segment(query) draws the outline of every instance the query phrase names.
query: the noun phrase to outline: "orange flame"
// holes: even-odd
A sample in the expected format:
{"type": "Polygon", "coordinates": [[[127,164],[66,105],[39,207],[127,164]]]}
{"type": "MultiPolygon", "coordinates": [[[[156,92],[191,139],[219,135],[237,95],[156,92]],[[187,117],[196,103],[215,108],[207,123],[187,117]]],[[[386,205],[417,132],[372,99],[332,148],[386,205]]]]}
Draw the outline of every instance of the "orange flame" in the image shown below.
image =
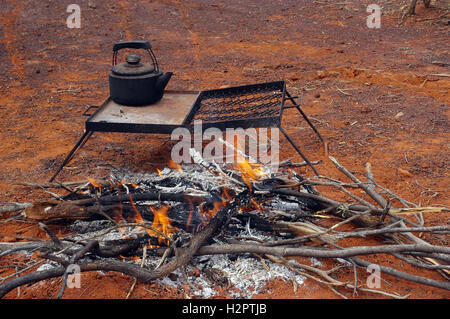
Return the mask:
{"type": "MultiPolygon", "coordinates": [[[[169,208],[169,207],[165,205],[158,209],[153,208],[155,207],[150,206],[151,209],[154,215],[153,224],[152,222],[152,227],[169,237],[170,236],[174,233],[174,228],[171,226],[169,216],[168,218],[167,212],[169,208]]],[[[165,242],[165,238],[163,238],[160,234],[156,233],[156,236],[158,236],[158,241],[160,244],[165,242]]],[[[168,244],[167,241],[166,244],[168,244]]]]}
{"type": "Polygon", "coordinates": [[[182,173],[183,171],[180,165],[177,163],[171,160],[169,160],[169,166],[171,169],[175,169],[182,173]]]}
{"type": "Polygon", "coordinates": [[[87,178],[88,182],[93,186],[99,189],[100,193],[102,192],[102,184],[91,178],[87,178]]]}
{"type": "Polygon", "coordinates": [[[162,175],[161,169],[160,171],[157,167],[156,169],[157,171],[159,176],[163,176],[162,175]]]}
{"type": "Polygon", "coordinates": [[[225,206],[231,201],[232,197],[227,191],[226,189],[223,189],[222,193],[222,197],[220,201],[217,201],[213,203],[213,208],[207,210],[203,208],[202,209],[201,211],[202,223],[204,225],[206,224],[208,220],[212,219],[219,210],[225,206]]]}
{"type": "MultiPolygon", "coordinates": [[[[163,206],[159,209],[155,209],[154,207],[150,206],[154,216],[153,222],[151,226],[168,237],[169,237],[173,234],[174,230],[170,223],[170,220],[167,214],[169,207],[167,206],[163,206]]],[[[132,198],[131,194],[129,194],[130,202],[132,206],[135,213],[134,217],[134,221],[139,224],[145,224],[145,221],[136,206],[132,198]]],[[[139,228],[139,230],[145,230],[150,236],[154,236],[158,237],[158,241],[160,244],[165,243],[166,239],[158,233],[151,230],[147,228],[139,228]]]]}
{"type": "Polygon", "coordinates": [[[194,209],[194,205],[191,199],[189,198],[187,198],[187,199],[189,203],[189,214],[186,224],[186,230],[188,230],[190,225],[194,209]]]}
{"type": "Polygon", "coordinates": [[[132,196],[130,193],[129,196],[130,202],[132,206],[135,213],[135,214],[134,218],[136,223],[143,224],[145,223],[144,218],[143,220],[142,216],[136,206],[132,198],[132,196]]]}
{"type": "Polygon", "coordinates": [[[266,174],[261,164],[251,163],[246,160],[239,162],[236,165],[236,169],[240,171],[241,172],[241,176],[243,180],[251,190],[251,188],[252,184],[250,183],[255,180],[258,180],[263,177],[267,176],[267,172],[266,174]]]}
{"type": "Polygon", "coordinates": [[[229,202],[230,202],[232,198],[231,196],[225,188],[224,187],[222,194],[222,203],[224,206],[229,202]]]}
{"type": "Polygon", "coordinates": [[[262,211],[262,202],[261,204],[256,202],[253,197],[252,199],[251,197],[251,201],[258,211],[262,211]]]}
{"type": "MultiPolygon", "coordinates": [[[[117,217],[116,213],[113,217],[116,222],[120,224],[121,223],[125,221],[123,213],[123,206],[122,201],[119,201],[119,214],[117,217]]],[[[124,228],[120,227],[119,229],[119,233],[120,233],[122,238],[126,237],[126,231],[124,228]]],[[[122,184],[120,182],[116,181],[115,183],[118,187],[117,190],[119,197],[121,194],[121,188],[122,184]]]]}

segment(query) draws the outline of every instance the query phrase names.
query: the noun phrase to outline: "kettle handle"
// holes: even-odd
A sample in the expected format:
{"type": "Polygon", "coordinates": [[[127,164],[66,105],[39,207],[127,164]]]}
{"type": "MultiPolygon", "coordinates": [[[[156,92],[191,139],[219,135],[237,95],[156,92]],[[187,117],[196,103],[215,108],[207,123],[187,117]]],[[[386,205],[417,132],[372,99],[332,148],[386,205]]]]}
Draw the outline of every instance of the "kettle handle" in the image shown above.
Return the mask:
{"type": "Polygon", "coordinates": [[[159,68],[158,63],[156,57],[153,52],[152,49],[151,45],[149,41],[141,40],[136,40],[134,41],[128,41],[118,42],[114,44],[113,49],[113,54],[112,65],[116,65],[117,63],[117,59],[118,51],[125,48],[138,49],[143,49],[147,51],[150,56],[152,60],[155,71],[159,71],[159,68]]]}
{"type": "Polygon", "coordinates": [[[136,41],[130,41],[118,42],[114,44],[113,48],[113,52],[117,51],[124,48],[140,49],[144,49],[147,50],[151,49],[151,45],[149,41],[138,40],[136,41]]]}

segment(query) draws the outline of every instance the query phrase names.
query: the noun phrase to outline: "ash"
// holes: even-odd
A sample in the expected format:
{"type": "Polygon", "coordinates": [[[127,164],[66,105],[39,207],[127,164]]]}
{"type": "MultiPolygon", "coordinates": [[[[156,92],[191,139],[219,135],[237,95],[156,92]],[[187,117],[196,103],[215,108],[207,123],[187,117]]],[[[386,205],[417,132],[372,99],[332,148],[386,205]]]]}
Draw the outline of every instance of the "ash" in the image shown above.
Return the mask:
{"type": "Polygon", "coordinates": [[[204,269],[207,268],[215,269],[224,273],[231,285],[232,290],[229,296],[236,298],[250,298],[255,294],[259,293],[269,280],[277,279],[287,281],[295,280],[299,286],[304,282],[305,278],[299,275],[294,273],[282,265],[265,260],[265,263],[269,269],[265,269],[260,260],[253,258],[249,255],[245,255],[239,256],[236,260],[232,261],[227,255],[217,255],[211,257],[209,261],[205,264],[204,269]]]}
{"type": "Polygon", "coordinates": [[[88,240],[95,238],[101,238],[100,242],[118,240],[122,239],[124,234],[131,237],[144,233],[135,227],[125,227],[120,229],[111,229],[114,225],[111,221],[105,220],[88,221],[78,220],[73,223],[70,227],[76,234],[67,237],[73,241],[88,240]]]}
{"type": "MultiPolygon", "coordinates": [[[[177,279],[172,281],[169,277],[157,280],[157,283],[170,287],[179,288],[188,284],[193,288],[192,295],[202,298],[210,298],[218,294],[216,287],[225,283],[225,291],[230,297],[247,299],[262,291],[268,281],[276,279],[285,281],[290,285],[294,279],[297,285],[303,284],[305,278],[291,271],[282,265],[265,260],[268,269],[265,269],[260,260],[253,257],[247,254],[238,257],[234,260],[230,259],[227,255],[216,255],[209,257],[196,257],[191,261],[200,272],[200,276],[184,276],[181,270],[177,269],[174,273],[177,279]],[[212,272],[221,277],[222,281],[218,282],[209,278],[204,274],[212,272]]],[[[195,268],[189,264],[186,268],[186,273],[192,273],[195,268]]]]}
{"type": "Polygon", "coordinates": [[[142,190],[157,189],[167,192],[183,192],[187,194],[198,195],[207,195],[207,193],[229,184],[223,177],[215,175],[211,172],[197,165],[187,164],[181,165],[182,171],[165,168],[159,174],[143,172],[117,172],[117,176],[111,176],[113,180],[125,180],[131,183],[138,184],[142,190]]]}
{"type": "MultiPolygon", "coordinates": [[[[217,286],[224,287],[224,291],[232,298],[248,299],[263,291],[267,283],[271,280],[282,280],[293,287],[302,285],[306,278],[292,271],[280,264],[264,259],[264,262],[268,269],[265,268],[260,259],[249,254],[243,254],[241,255],[222,255],[202,256],[194,257],[189,264],[185,266],[185,271],[178,269],[174,272],[176,279],[172,280],[167,276],[156,281],[158,284],[180,289],[187,284],[191,287],[190,294],[197,297],[206,299],[218,295],[217,286]],[[198,271],[196,276],[195,274],[196,269],[198,271]]],[[[257,231],[253,231],[253,237],[259,239],[266,239],[271,237],[257,231]]],[[[151,267],[157,264],[157,260],[146,262],[146,265],[151,267]]],[[[290,264],[297,263],[291,259],[290,264]]],[[[270,293],[270,291],[264,291],[264,293],[270,293]]]]}
{"type": "MultiPolygon", "coordinates": [[[[217,255],[205,257],[197,257],[193,258],[190,264],[185,267],[185,271],[178,269],[173,273],[176,277],[175,281],[167,276],[155,282],[161,285],[180,289],[188,284],[191,288],[190,295],[207,299],[218,295],[217,286],[225,287],[225,291],[230,297],[235,298],[248,299],[261,292],[266,285],[271,280],[283,280],[287,284],[294,285],[293,280],[299,286],[303,284],[305,277],[299,275],[291,271],[287,268],[279,264],[266,260],[264,261],[269,269],[265,269],[260,260],[247,254],[239,256],[235,259],[225,255],[217,255]],[[196,269],[200,271],[199,276],[191,275],[196,269]],[[212,279],[207,273],[212,273],[216,274],[216,278],[212,279]]],[[[153,260],[146,263],[150,267],[156,265],[157,261],[153,260]]],[[[271,291],[263,291],[267,293],[271,291]]]]}

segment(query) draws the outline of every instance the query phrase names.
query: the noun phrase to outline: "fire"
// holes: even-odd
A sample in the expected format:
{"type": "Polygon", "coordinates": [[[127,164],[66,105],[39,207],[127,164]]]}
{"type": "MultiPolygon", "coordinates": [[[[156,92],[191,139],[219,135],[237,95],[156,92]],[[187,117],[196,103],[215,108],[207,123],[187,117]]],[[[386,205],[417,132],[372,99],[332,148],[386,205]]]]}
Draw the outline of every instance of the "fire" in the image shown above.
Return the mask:
{"type": "Polygon", "coordinates": [[[262,203],[257,203],[254,198],[251,198],[251,201],[254,206],[255,206],[258,211],[262,211],[262,203]]]}
{"type": "MultiPolygon", "coordinates": [[[[170,223],[170,220],[167,213],[169,206],[163,206],[159,209],[155,209],[154,207],[150,206],[150,208],[154,214],[154,218],[151,227],[157,230],[165,235],[169,237],[173,234],[174,230],[170,223]]],[[[137,208],[132,198],[131,194],[129,194],[129,199],[135,213],[134,217],[134,221],[138,224],[144,225],[146,222],[137,208]]],[[[159,244],[164,243],[165,238],[158,233],[147,228],[142,227],[138,230],[145,230],[150,236],[154,236],[158,237],[159,244]]]]}
{"type": "Polygon", "coordinates": [[[241,176],[243,180],[247,185],[251,190],[251,182],[267,176],[267,174],[264,170],[262,165],[261,164],[251,163],[246,160],[239,162],[236,165],[236,169],[240,171],[241,172],[241,176]]]}
{"type": "MultiPolygon", "coordinates": [[[[123,206],[121,201],[119,201],[119,205],[120,209],[119,214],[120,212],[120,217],[119,215],[116,221],[120,222],[120,220],[123,220],[123,206]]],[[[121,193],[121,189],[120,191],[121,184],[118,182],[116,182],[116,184],[118,187],[118,194],[120,197],[121,193]]],[[[122,233],[122,230],[121,231],[122,233]]]]}
{"type": "Polygon", "coordinates": [[[171,160],[169,160],[169,166],[171,169],[175,169],[182,173],[183,171],[180,165],[177,163],[171,160]]]}
{"type": "Polygon", "coordinates": [[[87,181],[93,186],[99,189],[100,193],[102,192],[102,184],[91,178],[87,178],[87,181]]]}
{"type": "Polygon", "coordinates": [[[162,171],[157,168],[156,169],[159,176],[162,176],[162,171]]]}
{"type": "Polygon", "coordinates": [[[212,209],[208,210],[207,215],[207,217],[212,218],[213,218],[216,213],[223,207],[223,203],[218,201],[219,202],[214,202],[213,207],[212,209]]]}
{"type": "Polygon", "coordinates": [[[227,189],[224,188],[222,194],[222,203],[224,207],[228,202],[230,202],[232,198],[232,196],[228,193],[227,189]]]}
{"type": "Polygon", "coordinates": [[[144,224],[145,222],[135,204],[132,198],[131,194],[129,194],[129,196],[130,202],[132,206],[135,213],[134,219],[136,223],[140,224],[144,224]]]}
{"type": "MultiPolygon", "coordinates": [[[[153,224],[152,222],[152,227],[169,237],[173,234],[174,230],[175,229],[171,226],[169,216],[168,218],[167,212],[169,208],[169,207],[165,205],[158,209],[153,208],[155,207],[150,206],[151,209],[154,215],[153,224]]],[[[158,240],[160,244],[164,243],[165,239],[160,234],[150,231],[151,232],[159,238],[158,240]]]]}
{"type": "Polygon", "coordinates": [[[189,199],[187,199],[189,203],[189,214],[186,224],[186,230],[188,230],[191,222],[194,210],[194,205],[191,199],[187,198],[189,199]]]}
{"type": "Polygon", "coordinates": [[[202,222],[204,226],[206,224],[208,220],[212,219],[219,210],[225,206],[231,201],[232,197],[225,188],[224,188],[222,192],[221,199],[220,201],[215,201],[213,204],[213,208],[209,209],[202,209],[202,222]]]}
{"type": "MultiPolygon", "coordinates": [[[[244,182],[249,188],[251,191],[252,187],[252,182],[259,180],[263,178],[268,177],[268,175],[264,170],[263,164],[251,163],[246,160],[238,162],[235,168],[241,172],[241,177],[244,182]]],[[[262,211],[262,203],[258,203],[252,196],[251,201],[254,206],[258,211],[262,211]]]]}

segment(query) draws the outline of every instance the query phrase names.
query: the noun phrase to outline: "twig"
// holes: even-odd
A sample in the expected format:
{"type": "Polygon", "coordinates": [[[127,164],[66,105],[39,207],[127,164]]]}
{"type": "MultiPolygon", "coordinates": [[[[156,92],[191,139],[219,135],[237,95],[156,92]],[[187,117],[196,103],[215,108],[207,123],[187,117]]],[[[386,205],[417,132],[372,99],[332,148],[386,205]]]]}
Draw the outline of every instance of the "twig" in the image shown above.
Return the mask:
{"type": "Polygon", "coordinates": [[[361,291],[384,295],[387,296],[398,299],[403,299],[408,297],[410,295],[402,296],[397,296],[381,290],[376,290],[368,289],[356,286],[356,281],[354,286],[353,285],[339,281],[329,276],[329,274],[342,267],[337,267],[326,271],[313,267],[296,262],[294,263],[290,262],[285,259],[269,255],[266,255],[267,258],[274,262],[280,263],[285,266],[289,269],[303,276],[305,276],[318,282],[324,284],[329,288],[335,293],[345,299],[349,299],[334,288],[335,287],[344,287],[353,289],[355,291],[356,288],[361,291]],[[325,281],[319,279],[304,272],[299,271],[295,268],[303,269],[317,274],[322,277],[325,281]]]}
{"type": "Polygon", "coordinates": [[[340,238],[355,237],[362,237],[378,235],[392,233],[398,233],[417,232],[446,233],[450,233],[450,227],[446,226],[434,226],[430,227],[421,227],[409,228],[405,227],[393,228],[386,228],[369,230],[358,230],[353,232],[339,233],[340,238]]]}
{"type": "MultiPolygon", "coordinates": [[[[143,254],[140,266],[143,267],[145,264],[145,262],[147,254],[147,246],[144,246],[143,250],[143,254]]],[[[135,277],[132,285],[125,299],[128,299],[133,291],[137,282],[137,277],[136,279],[135,277]]]]}
{"type": "MultiPolygon", "coordinates": [[[[301,167],[310,165],[306,162],[294,163],[290,159],[279,163],[275,163],[265,164],[268,165],[282,167],[288,166],[286,167],[301,167]]],[[[311,161],[310,164],[315,165],[317,165],[321,163],[320,159],[316,161],[311,161]]]]}
{"type": "Polygon", "coordinates": [[[443,265],[437,264],[439,265],[431,264],[426,264],[422,262],[417,261],[411,258],[406,257],[400,254],[394,253],[393,255],[398,258],[409,263],[414,266],[426,269],[434,270],[441,269],[445,269],[449,270],[450,269],[450,265],[443,265]]]}
{"type": "Polygon", "coordinates": [[[370,187],[363,183],[351,173],[337,161],[334,157],[330,156],[329,157],[329,158],[338,169],[342,172],[354,182],[370,196],[376,202],[382,207],[386,207],[387,203],[386,199],[385,199],[380,195],[377,193],[370,187]]]}
{"type": "Polygon", "coordinates": [[[30,207],[33,205],[30,203],[10,203],[2,206],[0,206],[0,213],[11,212],[19,211],[30,207]]]}
{"type": "Polygon", "coordinates": [[[348,96],[349,96],[353,95],[349,93],[344,91],[338,87],[336,85],[336,89],[341,93],[348,96]]]}
{"type": "MultiPolygon", "coordinates": [[[[92,250],[96,247],[98,247],[98,241],[93,240],[93,241],[88,242],[88,244],[75,253],[70,260],[70,264],[76,264],[80,258],[81,258],[88,252],[92,250]]],[[[62,298],[63,295],[67,285],[67,280],[69,273],[69,267],[67,267],[64,273],[63,278],[63,283],[58,294],[56,298],[58,299],[62,298]]]]}
{"type": "MultiPolygon", "coordinates": [[[[45,260],[40,260],[28,266],[23,268],[20,270],[15,272],[15,273],[2,278],[1,278],[0,282],[2,285],[5,281],[6,280],[24,272],[35,267],[40,264],[44,263],[45,260]]],[[[0,297],[1,299],[1,295],[0,297]]]]}
{"type": "Polygon", "coordinates": [[[448,77],[450,77],[450,74],[444,73],[441,74],[428,74],[431,76],[448,77]]]}
{"type": "MultiPolygon", "coordinates": [[[[19,185],[38,188],[58,188],[71,187],[75,187],[89,183],[88,181],[78,181],[74,182],[65,182],[45,183],[30,183],[26,182],[18,183],[16,184],[19,185]]],[[[98,183],[104,185],[108,185],[110,184],[106,181],[95,181],[98,183]]]]}
{"type": "Polygon", "coordinates": [[[56,248],[58,249],[62,249],[62,244],[61,242],[51,230],[44,224],[40,222],[38,224],[40,228],[44,230],[47,233],[54,243],[56,248]]]}
{"type": "Polygon", "coordinates": [[[110,221],[114,223],[112,224],[118,225],[118,222],[105,213],[102,208],[99,198],[97,194],[97,191],[94,192],[94,193],[98,208],[98,213],[106,218],[110,221]]]}

